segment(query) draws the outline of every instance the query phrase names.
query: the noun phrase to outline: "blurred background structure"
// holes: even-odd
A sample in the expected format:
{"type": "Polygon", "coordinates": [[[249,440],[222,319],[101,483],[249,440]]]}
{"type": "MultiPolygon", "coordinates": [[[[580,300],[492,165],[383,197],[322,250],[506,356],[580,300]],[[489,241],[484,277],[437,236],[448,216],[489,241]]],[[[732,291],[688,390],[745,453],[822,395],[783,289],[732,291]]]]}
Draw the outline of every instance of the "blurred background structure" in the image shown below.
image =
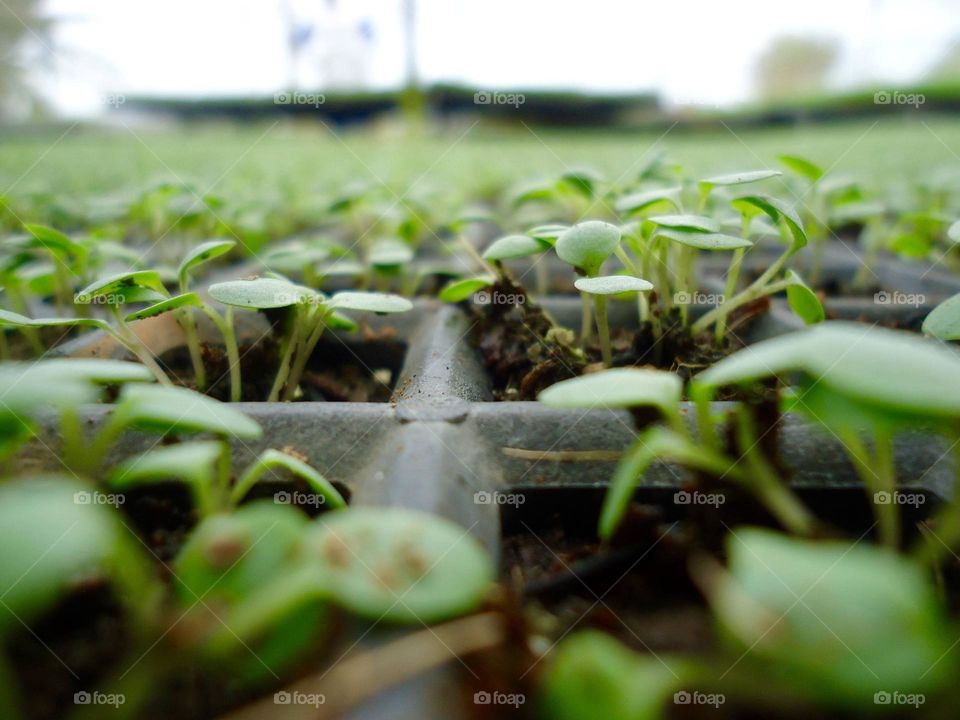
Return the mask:
{"type": "Polygon", "coordinates": [[[928,91],[934,107],[951,106],[960,78],[960,8],[954,0],[859,0],[781,4],[742,0],[725,3],[597,1],[589,4],[453,0],[274,0],[236,3],[225,0],[173,0],[160,4],[131,3],[120,0],[6,0],[0,7],[0,110],[5,120],[36,120],[40,115],[100,119],[117,110],[188,117],[212,115],[243,119],[282,114],[315,115],[345,122],[373,119],[418,99],[439,116],[466,113],[509,121],[640,125],[723,112],[764,119],[777,115],[770,111],[806,104],[823,113],[899,110],[897,102],[873,103],[874,91],[928,91]]]}

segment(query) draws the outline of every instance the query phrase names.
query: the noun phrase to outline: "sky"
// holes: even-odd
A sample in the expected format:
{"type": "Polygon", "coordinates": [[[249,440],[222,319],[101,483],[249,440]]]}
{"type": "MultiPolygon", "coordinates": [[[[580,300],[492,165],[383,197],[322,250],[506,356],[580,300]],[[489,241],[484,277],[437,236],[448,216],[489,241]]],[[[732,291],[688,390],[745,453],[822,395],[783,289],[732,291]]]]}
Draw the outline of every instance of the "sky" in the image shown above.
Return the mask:
{"type": "MultiPolygon", "coordinates": [[[[831,84],[839,88],[873,83],[892,87],[919,78],[960,36],[960,0],[592,0],[588,4],[566,0],[417,0],[416,62],[422,80],[459,82],[491,90],[538,87],[603,92],[657,91],[669,103],[725,106],[751,99],[754,62],[773,38],[792,32],[836,39],[843,48],[831,84]]],[[[376,88],[397,87],[405,74],[400,0],[168,0],[162,3],[125,0],[47,0],[47,11],[60,20],[55,33],[53,71],[38,73],[37,81],[53,106],[66,115],[92,115],[102,112],[111,95],[155,95],[195,97],[269,95],[295,82],[303,88],[357,85],[376,88]],[[314,29],[295,68],[289,59],[286,16],[314,29]]]]}

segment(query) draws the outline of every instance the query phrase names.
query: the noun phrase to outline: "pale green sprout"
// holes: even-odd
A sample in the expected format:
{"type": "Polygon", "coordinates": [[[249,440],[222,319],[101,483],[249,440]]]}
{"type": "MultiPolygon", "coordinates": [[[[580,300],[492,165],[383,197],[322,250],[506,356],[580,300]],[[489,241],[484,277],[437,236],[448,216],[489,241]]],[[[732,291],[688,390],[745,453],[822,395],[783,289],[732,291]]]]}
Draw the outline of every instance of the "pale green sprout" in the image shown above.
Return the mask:
{"type": "Polygon", "coordinates": [[[947,342],[960,340],[960,294],[956,294],[938,304],[927,316],[923,322],[922,329],[923,333],[947,342]]]}
{"type": "MultiPolygon", "coordinates": [[[[603,264],[620,246],[621,234],[618,227],[602,221],[585,221],[577,224],[561,233],[556,240],[555,249],[559,258],[574,267],[577,272],[588,278],[598,277],[603,264]]],[[[590,295],[585,291],[581,291],[582,308],[581,327],[581,339],[586,340],[590,339],[592,326],[590,295]]],[[[605,321],[606,300],[604,296],[595,295],[598,312],[604,312],[604,325],[605,321]]]]}
{"type": "Polygon", "coordinates": [[[625,451],[617,467],[604,500],[597,533],[604,540],[611,539],[622,521],[634,492],[647,468],[656,460],[675,462],[690,469],[738,482],[756,495],[778,521],[795,532],[809,535],[815,523],[807,510],[781,481],[757,445],[757,433],[747,407],[738,408],[735,416],[738,444],[742,456],[738,459],[730,457],[704,440],[715,432],[709,412],[701,420],[700,439],[695,438],[681,414],[682,381],[674,373],[647,369],[624,368],[603,371],[556,383],[539,395],[538,400],[549,406],[568,408],[655,408],[663,422],[643,430],[632,445],[625,451]]]}
{"type": "Polygon", "coordinates": [[[380,313],[408,312],[413,306],[408,300],[393,294],[344,291],[329,297],[315,290],[277,278],[257,278],[252,280],[231,281],[212,285],[209,290],[212,297],[224,304],[254,310],[290,308],[291,316],[290,326],[281,342],[281,359],[279,368],[267,400],[273,402],[280,400],[289,401],[294,398],[307,363],[327,327],[352,326],[352,322],[339,313],[343,310],[380,313]]]}
{"type": "Polygon", "coordinates": [[[596,322],[604,365],[609,368],[612,363],[612,354],[606,304],[606,297],[610,295],[618,295],[647,292],[653,289],[653,285],[649,282],[640,278],[624,275],[579,278],[574,282],[575,287],[582,292],[594,296],[596,322]]]}

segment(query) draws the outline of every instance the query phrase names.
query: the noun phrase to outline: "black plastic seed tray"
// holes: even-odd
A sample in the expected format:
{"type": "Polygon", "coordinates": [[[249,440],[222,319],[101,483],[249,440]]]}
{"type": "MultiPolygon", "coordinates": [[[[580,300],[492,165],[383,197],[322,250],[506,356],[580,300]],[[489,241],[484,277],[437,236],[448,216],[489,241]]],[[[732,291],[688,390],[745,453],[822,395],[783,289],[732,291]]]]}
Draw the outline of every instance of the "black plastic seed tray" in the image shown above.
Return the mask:
{"type": "MultiPolygon", "coordinates": [[[[262,424],[265,435],[254,443],[234,443],[235,461],[244,462],[266,447],[293,447],[329,479],[349,489],[352,505],[392,505],[416,508],[446,517],[465,527],[499,558],[504,509],[510,518],[523,514],[522,500],[504,506],[501,493],[536,496],[537,502],[551,504],[550,498],[582,493],[585,508],[594,507],[615,466],[615,460],[562,462],[536,453],[584,450],[622,451],[637,432],[629,413],[617,411],[561,411],[530,402],[494,402],[491,385],[471,338],[471,316],[460,308],[420,299],[411,314],[372,319],[370,329],[374,336],[389,334],[389,350],[356,336],[330,336],[319,346],[315,360],[332,351],[351,354],[361,366],[391,369],[392,399],[384,403],[306,402],[283,404],[244,402],[238,408],[262,424]]],[[[795,416],[782,419],[782,459],[796,488],[818,495],[818,503],[829,505],[832,491],[848,493],[859,485],[839,441],[795,416]]],[[[457,689],[464,669],[454,660],[446,668],[390,691],[354,710],[357,718],[448,718],[468,715],[469,697],[457,689]]],[[[895,458],[900,482],[935,499],[948,496],[953,476],[950,455],[941,439],[918,434],[900,439],[895,458]]],[[[884,261],[873,267],[885,291],[926,293],[935,300],[960,291],[960,281],[942,273],[884,261]]],[[[918,324],[919,308],[877,304],[872,299],[830,297],[826,304],[831,316],[887,322],[895,319],[914,329],[918,324]]],[[[691,481],[684,471],[659,462],[646,473],[644,501],[661,505],[667,515],[681,511],[672,497],[691,481]]],[[[783,301],[777,300],[740,335],[747,344],[800,327],[783,301]]],[[[20,470],[57,470],[58,439],[47,424],[19,460],[20,470]]],[[[559,322],[575,328],[579,322],[579,300],[575,295],[546,298],[542,303],[559,322]]],[[[61,348],[71,355],[118,355],[117,349],[92,334],[61,348]]],[[[115,447],[113,461],[144,450],[157,441],[155,436],[131,434],[115,447]]],[[[636,326],[635,303],[613,303],[610,323],[620,327],[636,326]]],[[[859,263],[846,263],[831,252],[823,275],[850,279],[859,263]]],[[[240,337],[251,337],[266,330],[263,317],[244,313],[240,337]]],[[[158,352],[177,352],[176,326],[167,325],[156,341],[158,352]]],[[[362,647],[381,642],[396,632],[379,627],[363,639],[362,647]]],[[[96,425],[110,409],[98,406],[87,411],[85,421],[96,425]]],[[[701,272],[705,287],[714,286],[719,277],[709,264],[701,272]]],[[[694,307],[694,317],[708,308],[694,307]]]]}

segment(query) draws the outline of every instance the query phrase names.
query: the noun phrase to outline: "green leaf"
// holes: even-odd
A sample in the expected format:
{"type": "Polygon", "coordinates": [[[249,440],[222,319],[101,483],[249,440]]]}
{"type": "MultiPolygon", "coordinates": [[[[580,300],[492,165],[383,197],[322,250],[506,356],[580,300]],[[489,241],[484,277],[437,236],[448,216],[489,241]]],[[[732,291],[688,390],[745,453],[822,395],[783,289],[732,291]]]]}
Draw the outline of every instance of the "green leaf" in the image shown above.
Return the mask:
{"type": "Polygon", "coordinates": [[[720,386],[753,382],[762,378],[798,371],[855,401],[869,404],[876,409],[912,414],[922,418],[945,419],[960,417],[960,384],[947,379],[960,377],[960,357],[949,350],[913,334],[850,322],[828,321],[803,330],[756,343],[720,361],[694,378],[694,384],[707,391],[720,386]]]}
{"type": "Polygon", "coordinates": [[[721,475],[732,473],[729,461],[706,447],[697,444],[688,437],[661,426],[654,426],[644,431],[624,454],[617,466],[604,499],[598,526],[598,535],[605,540],[609,540],[623,520],[635,490],[649,465],[656,460],[672,461],[689,468],[721,475]]]}
{"type": "Polygon", "coordinates": [[[131,600],[143,598],[133,582],[122,582],[123,577],[135,579],[142,561],[107,505],[96,501],[89,487],[60,476],[52,475],[6,481],[0,487],[0,585],[3,589],[3,603],[0,607],[0,636],[8,629],[22,628],[21,623],[32,623],[70,591],[96,579],[113,576],[121,580],[120,594],[131,600]]]}
{"type": "Polygon", "coordinates": [[[526,235],[540,241],[545,242],[552,246],[555,245],[557,238],[570,227],[568,225],[556,224],[546,224],[533,227],[527,231],[526,235]]]}
{"type": "Polygon", "coordinates": [[[224,304],[253,309],[266,309],[284,307],[314,301],[323,296],[308,289],[285,280],[270,278],[258,278],[249,280],[230,281],[211,285],[209,291],[211,297],[224,304]]]}
{"type": "Polygon", "coordinates": [[[325,324],[328,328],[338,331],[353,332],[357,331],[360,326],[350,318],[338,312],[334,311],[326,317],[325,324]]]}
{"type": "Polygon", "coordinates": [[[263,587],[279,579],[301,562],[300,543],[308,522],[304,514],[291,506],[267,501],[256,501],[240,507],[228,515],[213,515],[202,521],[195,529],[181,549],[174,564],[175,587],[178,597],[188,606],[196,603],[198,596],[210,602],[240,603],[263,587]]]}
{"type": "Polygon", "coordinates": [[[605,260],[614,253],[620,242],[621,237],[620,230],[614,225],[600,221],[586,221],[575,225],[562,233],[558,238],[555,246],[558,256],[565,262],[584,271],[588,275],[595,275],[605,260]]]}
{"type": "Polygon", "coordinates": [[[154,291],[165,297],[169,295],[166,290],[158,272],[149,270],[122,272],[121,273],[102,278],[87,286],[75,296],[75,302],[82,304],[96,302],[100,299],[109,300],[111,296],[122,297],[123,292],[135,287],[154,291]]]}
{"type": "Polygon", "coordinates": [[[24,228],[29,232],[42,248],[59,255],[72,254],[76,255],[83,254],[85,250],[82,245],[74,241],[66,235],[52,228],[37,224],[25,224],[24,228]]]}
{"type": "Polygon", "coordinates": [[[793,270],[787,270],[786,279],[792,282],[786,291],[789,304],[794,313],[808,325],[819,323],[825,319],[825,312],[819,298],[793,270]]]}
{"type": "Polygon", "coordinates": [[[922,332],[944,341],[960,340],[960,293],[951,297],[937,305],[924,320],[922,327],[922,332]]]}
{"type": "Polygon", "coordinates": [[[226,254],[236,246],[236,242],[232,240],[211,240],[202,243],[191,250],[181,262],[177,269],[177,275],[180,280],[181,284],[185,284],[187,275],[190,269],[222,255],[226,254]]]}
{"type": "Polygon", "coordinates": [[[231,502],[239,503],[252,487],[257,482],[268,472],[276,478],[273,470],[281,470],[305,481],[311,489],[329,509],[338,509],[346,507],[346,501],[331,483],[311,466],[283,452],[268,448],[248,467],[238,481],[231,496],[231,502]]]}
{"type": "Polygon", "coordinates": [[[678,187],[650,190],[633,193],[620,197],[614,205],[617,212],[626,215],[636,214],[652,206],[664,203],[672,205],[676,210],[680,211],[680,194],[682,189],[678,187]]]}
{"type": "Polygon", "coordinates": [[[259,424],[233,408],[229,405],[184,388],[149,385],[127,385],[121,394],[116,412],[121,413],[130,425],[160,433],[209,432],[219,435],[253,439],[263,434],[259,424]]]}
{"type": "Polygon", "coordinates": [[[414,306],[409,300],[394,294],[367,292],[344,291],[333,295],[328,303],[328,307],[346,310],[380,313],[396,313],[410,311],[414,306]]]}
{"type": "Polygon", "coordinates": [[[202,301],[198,294],[194,292],[188,292],[162,301],[148,307],[127,315],[124,319],[128,322],[147,318],[157,316],[170,311],[186,307],[198,307],[202,306],[202,301]]]}
{"type": "Polygon", "coordinates": [[[539,394],[538,400],[551,407],[568,408],[622,408],[652,406],[659,408],[667,414],[676,412],[681,398],[682,382],[676,374],[664,371],[640,368],[618,368],[585,375],[553,384],[539,394]]]}
{"type": "Polygon", "coordinates": [[[557,184],[558,188],[568,187],[589,200],[594,197],[597,185],[601,179],[598,173],[587,168],[568,170],[562,174],[557,184]]]}
{"type": "Polygon", "coordinates": [[[524,235],[508,235],[498,239],[489,246],[483,254],[483,259],[491,261],[499,261],[530,256],[542,253],[550,248],[550,243],[524,235]]]}
{"type": "Polygon", "coordinates": [[[369,255],[369,263],[375,267],[391,267],[403,265],[412,261],[414,257],[414,250],[404,242],[389,238],[376,241],[371,247],[369,255]]]}
{"type": "Polygon", "coordinates": [[[672,215],[666,215],[652,216],[649,220],[660,227],[680,230],[695,231],[703,233],[717,233],[720,228],[716,221],[711,218],[697,215],[687,214],[676,214],[672,215]]]}
{"type": "Polygon", "coordinates": [[[493,284],[497,280],[492,276],[486,275],[472,277],[455,280],[447,284],[440,292],[438,296],[441,301],[445,302],[456,303],[465,300],[478,291],[493,284]]]}
{"type": "Polygon", "coordinates": [[[777,157],[781,163],[790,170],[799,175],[805,177],[812,182],[816,182],[822,178],[824,174],[824,170],[812,162],[798,156],[788,155],[781,155],[777,157]]]}
{"type": "Polygon", "coordinates": [[[433,622],[470,612],[483,602],[494,581],[493,562],[479,542],[466,530],[443,518],[418,511],[398,507],[384,508],[365,507],[321,515],[308,536],[308,550],[311,560],[316,563],[328,593],[347,609],[364,618],[416,624],[433,622]]]}
{"type": "Polygon", "coordinates": [[[614,275],[586,278],[578,278],[574,284],[577,290],[591,294],[602,295],[608,295],[631,292],[645,292],[654,289],[653,284],[640,278],[624,275],[614,275]]]}
{"type": "Polygon", "coordinates": [[[835,225],[840,225],[852,222],[861,222],[873,218],[882,216],[886,210],[881,203],[863,201],[861,202],[849,202],[834,206],[830,212],[830,222],[835,225]]]}
{"type": "Polygon", "coordinates": [[[197,508],[203,517],[214,511],[211,492],[216,474],[216,465],[228,450],[222,441],[195,441],[160,447],[127,460],[118,466],[111,472],[106,481],[108,486],[122,491],[132,487],[160,482],[184,482],[189,485],[197,508]]]}
{"type": "Polygon", "coordinates": [[[795,208],[777,198],[761,195],[740,196],[731,202],[732,206],[742,212],[744,206],[752,206],[758,208],[768,215],[774,223],[779,223],[782,217],[794,239],[793,244],[795,251],[807,245],[807,236],[801,219],[795,208]]]}
{"type": "Polygon", "coordinates": [[[721,233],[678,230],[658,230],[657,235],[668,238],[672,241],[701,250],[716,251],[727,251],[742,248],[752,247],[753,243],[747,239],[721,233]]]}
{"type": "Polygon", "coordinates": [[[755,170],[721,175],[708,178],[699,181],[699,185],[702,191],[716,186],[732,186],[757,182],[781,176],[782,172],[771,170],[755,170]]]}
{"type": "Polygon", "coordinates": [[[105,321],[94,318],[30,318],[10,311],[0,310],[0,325],[4,325],[16,327],[46,327],[67,326],[92,327],[104,330],[110,327],[105,321]]]}
{"type": "Polygon", "coordinates": [[[636,655],[607,633],[596,631],[582,631],[562,640],[553,653],[541,692],[542,716],[554,720],[591,720],[598,717],[607,720],[660,720],[665,717],[668,697],[683,684],[684,663],[669,658],[636,655]]]}
{"type": "Polygon", "coordinates": [[[109,360],[57,359],[28,363],[5,363],[0,366],[0,397],[3,409],[16,412],[29,412],[34,409],[48,405],[60,407],[70,407],[97,400],[100,393],[96,385],[135,382],[148,382],[154,379],[152,373],[139,363],[109,360]]]}
{"type": "Polygon", "coordinates": [[[875,693],[896,690],[902,693],[930,692],[956,675],[957,661],[949,652],[953,637],[933,588],[922,566],[908,559],[863,543],[802,541],[757,528],[739,528],[727,538],[728,573],[713,579],[707,594],[715,611],[742,649],[748,648],[760,666],[793,684],[799,692],[835,706],[859,708],[875,693]]]}

